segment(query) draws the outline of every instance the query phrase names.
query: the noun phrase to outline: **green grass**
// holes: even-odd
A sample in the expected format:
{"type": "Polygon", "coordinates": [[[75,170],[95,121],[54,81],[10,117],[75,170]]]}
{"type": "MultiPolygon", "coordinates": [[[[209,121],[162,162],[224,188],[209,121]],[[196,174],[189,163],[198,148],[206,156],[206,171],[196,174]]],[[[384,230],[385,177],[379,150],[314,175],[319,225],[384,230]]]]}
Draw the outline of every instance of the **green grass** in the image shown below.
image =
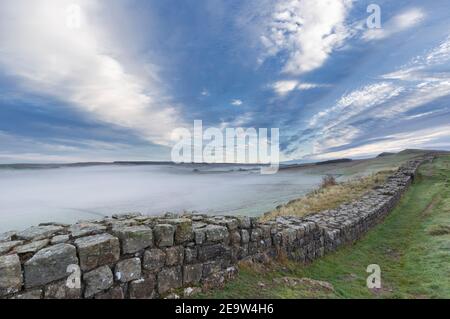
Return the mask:
{"type": "Polygon", "coordinates": [[[271,265],[253,265],[241,267],[238,278],[230,282],[222,289],[198,296],[200,298],[450,298],[450,235],[448,231],[450,227],[450,156],[441,156],[432,163],[422,165],[415,182],[394,211],[379,225],[372,230],[361,240],[355,244],[345,247],[306,266],[290,262],[286,263],[275,263],[271,265]],[[285,277],[310,278],[331,283],[335,287],[334,291],[304,285],[290,286],[280,282],[279,278],[285,277]],[[366,267],[371,264],[377,264],[381,266],[382,288],[377,291],[366,288],[366,267]]]}

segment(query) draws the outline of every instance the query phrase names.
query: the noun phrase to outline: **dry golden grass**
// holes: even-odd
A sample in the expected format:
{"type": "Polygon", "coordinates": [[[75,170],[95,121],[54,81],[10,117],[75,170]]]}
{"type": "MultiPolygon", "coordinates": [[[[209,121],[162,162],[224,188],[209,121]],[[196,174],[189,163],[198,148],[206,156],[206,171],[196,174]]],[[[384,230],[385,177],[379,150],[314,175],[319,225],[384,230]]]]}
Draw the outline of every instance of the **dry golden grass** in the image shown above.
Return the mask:
{"type": "Polygon", "coordinates": [[[326,210],[335,208],[342,204],[352,201],[361,197],[376,186],[382,184],[393,171],[381,171],[365,177],[333,185],[329,185],[333,183],[322,183],[322,186],[318,189],[313,191],[305,196],[278,207],[274,210],[265,214],[260,220],[264,221],[272,220],[280,216],[295,216],[300,217],[326,210]]]}

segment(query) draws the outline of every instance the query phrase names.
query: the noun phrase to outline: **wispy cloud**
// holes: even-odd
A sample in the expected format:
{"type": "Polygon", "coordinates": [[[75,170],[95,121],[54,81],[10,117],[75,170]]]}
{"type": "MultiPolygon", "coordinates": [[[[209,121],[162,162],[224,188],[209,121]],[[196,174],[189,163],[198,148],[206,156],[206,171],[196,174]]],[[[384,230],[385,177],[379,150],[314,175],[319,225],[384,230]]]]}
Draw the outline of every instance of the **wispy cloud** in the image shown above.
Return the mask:
{"type": "Polygon", "coordinates": [[[2,1],[0,36],[0,68],[6,73],[16,77],[25,89],[59,99],[93,116],[99,120],[115,125],[132,129],[150,142],[166,145],[170,143],[171,128],[183,126],[178,110],[157,80],[157,75],[153,73],[153,78],[143,78],[133,73],[130,65],[121,61],[121,57],[109,52],[119,52],[120,44],[113,41],[107,25],[98,23],[96,12],[104,10],[103,6],[107,4],[97,0],[62,0],[58,1],[46,0],[31,1],[19,0],[2,1]],[[74,4],[78,4],[82,11],[82,23],[80,28],[69,28],[67,24],[68,14],[67,8],[74,4]]]}
{"type": "Polygon", "coordinates": [[[293,91],[298,90],[309,90],[311,89],[327,87],[328,85],[312,83],[300,83],[299,81],[295,80],[281,80],[283,81],[278,81],[271,85],[272,89],[281,97],[285,96],[293,91]]]}
{"type": "Polygon", "coordinates": [[[426,16],[424,11],[420,8],[411,8],[395,16],[388,21],[379,29],[369,29],[364,33],[363,38],[368,41],[377,40],[383,39],[395,34],[413,27],[419,24],[424,20],[426,16]]]}
{"type": "Polygon", "coordinates": [[[427,128],[411,132],[402,133],[386,136],[380,141],[365,143],[363,146],[351,147],[347,149],[339,151],[325,152],[314,157],[324,159],[350,157],[364,157],[373,156],[385,152],[397,152],[405,149],[406,147],[411,148],[431,149],[437,145],[439,145],[439,140],[444,138],[446,139],[450,138],[450,128],[448,125],[431,128],[427,128]]]}

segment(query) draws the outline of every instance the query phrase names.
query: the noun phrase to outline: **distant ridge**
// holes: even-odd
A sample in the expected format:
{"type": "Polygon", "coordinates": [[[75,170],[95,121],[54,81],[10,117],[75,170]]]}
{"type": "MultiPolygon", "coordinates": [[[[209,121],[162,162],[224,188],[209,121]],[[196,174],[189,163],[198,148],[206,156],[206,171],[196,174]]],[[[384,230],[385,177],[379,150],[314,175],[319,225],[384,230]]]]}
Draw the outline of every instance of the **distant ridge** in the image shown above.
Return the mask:
{"type": "Polygon", "coordinates": [[[315,163],[315,165],[323,165],[332,164],[345,163],[354,161],[351,159],[345,158],[343,159],[339,159],[324,161],[315,163]]]}

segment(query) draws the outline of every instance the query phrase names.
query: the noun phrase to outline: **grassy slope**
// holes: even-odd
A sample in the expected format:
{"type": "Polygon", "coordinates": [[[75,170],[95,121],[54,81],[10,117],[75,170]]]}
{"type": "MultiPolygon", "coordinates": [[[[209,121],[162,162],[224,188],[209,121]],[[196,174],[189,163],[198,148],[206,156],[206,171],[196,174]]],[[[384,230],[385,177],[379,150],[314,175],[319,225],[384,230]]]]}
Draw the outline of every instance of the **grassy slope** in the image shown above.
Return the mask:
{"type": "Polygon", "coordinates": [[[450,225],[450,156],[442,156],[432,164],[423,165],[420,170],[420,174],[397,208],[389,215],[385,221],[374,229],[363,239],[354,245],[343,248],[307,266],[292,263],[276,264],[266,267],[257,266],[243,267],[238,278],[226,285],[225,289],[198,296],[210,298],[366,298],[450,298],[450,235],[447,230],[450,225]],[[283,276],[304,277],[331,282],[335,288],[334,292],[298,285],[292,288],[272,280],[283,276]],[[382,273],[382,288],[378,291],[369,290],[366,286],[366,267],[370,264],[380,264],[382,273]]]}
{"type": "Polygon", "coordinates": [[[291,201],[285,205],[281,205],[272,211],[265,214],[261,219],[263,221],[271,220],[281,216],[304,216],[325,210],[335,208],[344,203],[347,203],[355,200],[361,197],[376,186],[384,183],[387,177],[391,175],[392,171],[382,171],[362,178],[354,179],[334,185],[322,187],[307,194],[307,195],[295,200],[291,201]]]}

